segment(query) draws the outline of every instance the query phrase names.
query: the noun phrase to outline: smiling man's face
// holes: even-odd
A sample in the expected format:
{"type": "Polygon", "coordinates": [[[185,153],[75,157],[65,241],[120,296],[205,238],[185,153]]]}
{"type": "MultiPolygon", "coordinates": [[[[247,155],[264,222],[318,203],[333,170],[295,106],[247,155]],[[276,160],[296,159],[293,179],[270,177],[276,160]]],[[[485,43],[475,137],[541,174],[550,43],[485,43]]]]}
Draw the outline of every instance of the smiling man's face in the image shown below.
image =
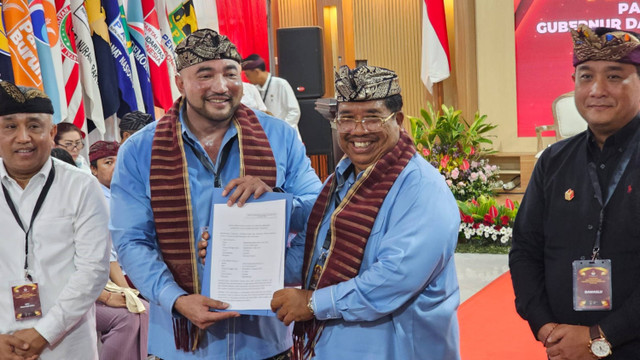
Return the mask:
{"type": "Polygon", "coordinates": [[[177,86],[188,105],[188,110],[207,120],[215,122],[223,122],[228,120],[232,117],[239,105],[242,95],[241,66],[236,61],[227,59],[205,61],[181,70],[176,79],[177,86]]]}
{"type": "Polygon", "coordinates": [[[49,158],[56,130],[52,122],[52,115],[43,113],[19,113],[15,114],[0,116],[0,153],[5,167],[9,175],[15,179],[19,179],[28,180],[39,171],[49,158]]]}
{"type": "Polygon", "coordinates": [[[640,108],[640,79],[635,65],[609,61],[587,61],[577,66],[573,75],[575,84],[575,100],[578,111],[587,122],[592,131],[608,134],[614,133],[632,120],[640,108]]]}

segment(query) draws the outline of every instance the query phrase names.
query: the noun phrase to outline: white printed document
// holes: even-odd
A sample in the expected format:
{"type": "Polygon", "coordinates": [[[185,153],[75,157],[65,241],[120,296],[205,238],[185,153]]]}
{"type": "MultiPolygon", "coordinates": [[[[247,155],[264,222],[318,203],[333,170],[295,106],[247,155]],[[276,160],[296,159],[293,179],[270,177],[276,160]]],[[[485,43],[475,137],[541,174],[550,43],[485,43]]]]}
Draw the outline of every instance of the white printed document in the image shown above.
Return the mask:
{"type": "Polygon", "coordinates": [[[288,210],[286,194],[269,193],[267,197],[262,196],[260,200],[248,202],[241,208],[236,205],[229,207],[226,203],[214,203],[212,227],[207,255],[204,294],[210,297],[230,304],[229,311],[237,311],[244,314],[273,315],[270,304],[274,292],[284,287],[284,267],[285,249],[288,232],[288,210]],[[274,197],[278,199],[266,200],[274,197]]]}

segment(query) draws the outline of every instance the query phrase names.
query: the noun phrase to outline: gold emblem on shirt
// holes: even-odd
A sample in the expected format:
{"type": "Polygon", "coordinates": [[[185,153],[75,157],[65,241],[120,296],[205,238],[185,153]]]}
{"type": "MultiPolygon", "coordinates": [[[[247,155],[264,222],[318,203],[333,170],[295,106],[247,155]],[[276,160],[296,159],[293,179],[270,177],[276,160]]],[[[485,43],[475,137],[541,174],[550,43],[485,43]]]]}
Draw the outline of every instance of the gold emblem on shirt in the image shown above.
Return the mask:
{"type": "Polygon", "coordinates": [[[575,194],[574,190],[570,188],[565,192],[564,197],[566,201],[572,201],[575,196],[575,194]]]}

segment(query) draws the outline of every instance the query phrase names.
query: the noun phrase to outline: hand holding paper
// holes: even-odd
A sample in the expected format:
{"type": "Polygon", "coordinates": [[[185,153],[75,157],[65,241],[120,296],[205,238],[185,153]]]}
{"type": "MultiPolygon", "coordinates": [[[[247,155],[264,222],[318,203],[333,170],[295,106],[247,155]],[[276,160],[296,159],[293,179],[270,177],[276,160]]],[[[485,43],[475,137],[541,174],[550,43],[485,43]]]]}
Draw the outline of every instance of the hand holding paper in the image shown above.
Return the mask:
{"type": "Polygon", "coordinates": [[[203,330],[217,322],[226,319],[240,316],[240,314],[236,312],[211,312],[210,308],[222,310],[228,308],[229,304],[197,294],[180,296],[176,301],[174,305],[175,310],[190,320],[194,325],[203,330]]]}

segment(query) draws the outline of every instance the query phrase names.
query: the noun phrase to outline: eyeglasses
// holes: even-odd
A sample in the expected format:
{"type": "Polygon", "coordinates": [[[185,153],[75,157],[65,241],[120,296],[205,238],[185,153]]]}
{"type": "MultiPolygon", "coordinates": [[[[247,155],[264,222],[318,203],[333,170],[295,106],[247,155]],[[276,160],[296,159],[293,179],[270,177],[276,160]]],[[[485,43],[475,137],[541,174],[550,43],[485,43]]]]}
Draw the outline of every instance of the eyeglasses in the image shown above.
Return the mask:
{"type": "Polygon", "coordinates": [[[79,150],[83,149],[84,145],[83,141],[79,140],[80,141],[74,141],[76,142],[70,141],[58,144],[58,146],[65,148],[67,151],[71,151],[75,148],[77,148],[79,150]]]}
{"type": "Polygon", "coordinates": [[[357,121],[354,117],[346,116],[338,116],[335,121],[331,122],[332,127],[336,129],[340,133],[349,133],[356,128],[358,123],[360,123],[366,132],[375,132],[380,131],[383,125],[393,117],[396,113],[395,112],[384,118],[376,116],[366,116],[357,121]]]}

